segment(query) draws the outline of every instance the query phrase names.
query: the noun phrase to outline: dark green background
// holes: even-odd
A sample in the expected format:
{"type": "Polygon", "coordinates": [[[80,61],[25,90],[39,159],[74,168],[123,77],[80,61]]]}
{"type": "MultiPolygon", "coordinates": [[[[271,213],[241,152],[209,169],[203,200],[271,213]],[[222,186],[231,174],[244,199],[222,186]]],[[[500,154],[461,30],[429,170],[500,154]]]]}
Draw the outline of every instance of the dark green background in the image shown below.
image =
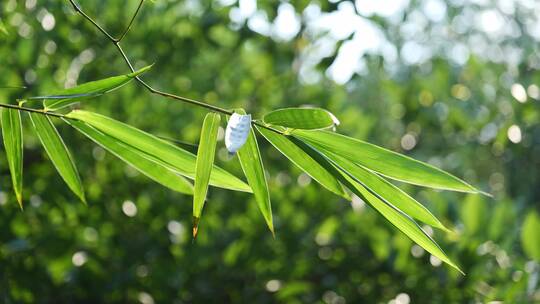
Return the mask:
{"type": "MultiPolygon", "coordinates": [[[[457,233],[453,235],[434,230],[434,237],[467,275],[463,276],[445,265],[440,265],[393,228],[373,210],[359,202],[351,204],[335,196],[308,179],[262,139],[258,138],[269,177],[276,230],[276,240],[268,231],[251,195],[211,188],[196,243],[191,243],[191,197],[165,190],[58,121],[58,128],[75,157],[89,199],[86,207],[71,194],[44,154],[25,114],[24,211],[20,212],[13,194],[5,155],[0,156],[0,295],[2,303],[78,303],[202,303],[211,302],[360,303],[402,303],[407,296],[412,303],[471,303],[501,300],[510,303],[540,302],[538,253],[539,239],[538,231],[522,232],[524,218],[540,209],[540,102],[532,97],[522,104],[511,95],[512,84],[540,85],[538,42],[526,29],[527,20],[534,19],[534,9],[517,3],[513,13],[502,13],[506,21],[518,27],[518,36],[497,38],[470,28],[460,32],[444,31],[456,17],[491,9],[500,10],[496,4],[449,4],[443,20],[424,24],[432,56],[419,64],[407,64],[400,59],[390,64],[377,54],[364,55],[365,69],[341,86],[324,76],[344,41],[338,40],[333,53],[315,66],[322,80],[308,85],[298,80],[299,53],[322,38],[307,32],[304,22],[300,33],[289,42],[253,33],[245,23],[232,27],[229,13],[237,4],[220,5],[217,1],[159,1],[147,4],[123,44],[137,67],[156,63],[143,79],[158,88],[227,108],[244,107],[256,117],[272,109],[310,104],[331,110],[341,121],[338,131],[436,164],[495,196],[491,198],[403,186],[457,233]],[[444,51],[459,42],[468,45],[471,54],[463,64],[455,64],[444,51]],[[474,35],[484,38],[490,48],[501,52],[501,60],[475,54],[474,35]],[[506,133],[512,124],[520,127],[523,140],[512,144],[506,133]],[[417,145],[405,152],[399,143],[406,133],[416,137],[417,145]],[[126,200],[136,204],[138,214],[129,218],[121,209],[126,200]],[[514,48],[521,52],[517,61],[504,62],[514,48]],[[85,264],[74,265],[83,255],[85,264]]],[[[63,87],[68,79],[81,83],[128,72],[115,48],[64,1],[7,0],[0,3],[0,18],[8,34],[0,32],[0,85],[27,85],[28,91],[0,90],[0,102],[15,102],[15,98],[49,93],[63,87]],[[40,22],[47,13],[55,16],[55,28],[46,32],[40,22]]],[[[133,82],[115,92],[79,105],[83,108],[97,111],[156,134],[196,143],[205,110],[154,96],[133,82]]],[[[108,30],[119,35],[139,2],[131,1],[81,1],[82,7],[108,30]]],[[[418,17],[425,2],[412,1],[396,21],[375,15],[367,19],[380,27],[399,52],[409,37],[403,34],[403,24],[418,17]]],[[[237,159],[228,157],[222,141],[218,149],[218,163],[240,176],[241,172],[237,159]]],[[[297,12],[317,3],[325,13],[336,11],[339,4],[305,0],[292,2],[297,12]]],[[[278,1],[258,1],[258,10],[264,10],[271,21],[277,16],[278,1]]]]}

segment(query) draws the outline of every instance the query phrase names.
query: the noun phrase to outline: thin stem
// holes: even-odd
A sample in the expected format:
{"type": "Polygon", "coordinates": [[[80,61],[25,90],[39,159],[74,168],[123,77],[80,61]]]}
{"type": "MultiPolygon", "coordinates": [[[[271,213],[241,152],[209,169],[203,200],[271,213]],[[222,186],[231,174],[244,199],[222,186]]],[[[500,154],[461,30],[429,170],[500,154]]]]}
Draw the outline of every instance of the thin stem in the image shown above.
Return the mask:
{"type": "Polygon", "coordinates": [[[24,86],[0,86],[0,89],[25,89],[28,87],[24,86]]]}
{"type": "Polygon", "coordinates": [[[109,39],[112,41],[115,41],[114,37],[113,37],[103,28],[90,17],[83,11],[82,10],[74,0],[69,0],[69,1],[72,5],[74,9],[86,19],[90,22],[109,39]]]}
{"type": "Polygon", "coordinates": [[[124,38],[129,31],[135,19],[144,3],[144,0],[140,0],[139,4],[128,25],[125,30],[122,34],[116,41],[119,42],[124,38]]]}
{"type": "MultiPolygon", "coordinates": [[[[145,0],[141,0],[135,13],[130,22],[129,26],[119,39],[116,39],[111,35],[88,15],[76,4],[74,0],[68,0],[72,5],[76,11],[92,24],[113,43],[132,72],[136,72],[129,58],[124,51],[120,43],[131,26],[142,5],[145,0]]],[[[169,93],[158,90],[146,83],[139,75],[134,78],[150,92],[150,93],[164,97],[205,108],[209,110],[231,116],[235,112],[203,102],[169,93]]],[[[285,133],[255,121],[251,121],[252,124],[262,127],[280,134],[284,134],[285,133]]]]}
{"type": "MultiPolygon", "coordinates": [[[[165,92],[155,89],[143,81],[140,77],[136,77],[136,80],[149,90],[151,93],[165,97],[181,101],[202,107],[206,108],[213,111],[228,115],[232,115],[233,112],[225,109],[202,102],[173,94],[165,92]]],[[[114,44],[129,67],[132,72],[136,71],[124,51],[120,44],[120,40],[116,39],[111,35],[88,15],[76,4],[74,0],[68,0],[72,5],[76,11],[92,24],[102,33],[114,44]]]]}
{"type": "Polygon", "coordinates": [[[160,91],[155,89],[148,85],[143,81],[139,79],[139,83],[140,81],[151,93],[162,96],[164,97],[182,101],[188,103],[202,107],[208,109],[212,111],[221,113],[227,115],[232,115],[234,111],[229,111],[220,107],[208,104],[195,100],[184,97],[169,93],[160,91]]]}
{"type": "Polygon", "coordinates": [[[16,110],[29,112],[36,113],[44,115],[62,118],[71,119],[65,115],[59,113],[51,112],[44,111],[43,109],[36,109],[19,106],[15,105],[0,103],[0,107],[5,108],[14,109],[16,110]]]}

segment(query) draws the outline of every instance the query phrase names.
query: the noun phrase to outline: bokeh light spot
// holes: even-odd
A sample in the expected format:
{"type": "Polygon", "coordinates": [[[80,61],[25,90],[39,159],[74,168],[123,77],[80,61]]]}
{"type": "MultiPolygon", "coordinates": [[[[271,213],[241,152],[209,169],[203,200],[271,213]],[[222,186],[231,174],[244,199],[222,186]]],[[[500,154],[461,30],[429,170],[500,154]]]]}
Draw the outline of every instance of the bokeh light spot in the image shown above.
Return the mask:
{"type": "Polygon", "coordinates": [[[137,213],[137,208],[135,204],[131,201],[129,200],[127,200],[123,202],[122,206],[122,210],[125,215],[129,217],[134,217],[137,213]]]}

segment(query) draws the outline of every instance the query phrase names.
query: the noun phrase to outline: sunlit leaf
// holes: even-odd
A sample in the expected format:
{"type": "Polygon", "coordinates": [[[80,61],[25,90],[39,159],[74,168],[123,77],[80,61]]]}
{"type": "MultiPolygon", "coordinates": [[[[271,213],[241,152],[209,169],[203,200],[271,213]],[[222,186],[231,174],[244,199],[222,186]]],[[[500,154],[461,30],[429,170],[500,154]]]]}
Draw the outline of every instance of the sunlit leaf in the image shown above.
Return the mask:
{"type": "Polygon", "coordinates": [[[422,186],[457,191],[475,193],[479,193],[479,191],[470,185],[456,177],[431,165],[418,161],[406,156],[377,146],[369,143],[332,132],[320,130],[314,131],[298,130],[294,130],[293,135],[306,141],[319,149],[331,152],[346,158],[356,163],[390,178],[401,181],[422,186]]]}
{"type": "MultiPolygon", "coordinates": [[[[434,256],[463,273],[460,268],[449,259],[444,252],[438,245],[414,220],[394,206],[385,202],[369,191],[350,176],[345,173],[342,176],[349,182],[348,187],[352,191],[375,209],[398,229],[410,238],[416,243],[434,256]]],[[[341,181],[345,184],[348,184],[344,181],[341,181]]]]}
{"type": "Polygon", "coordinates": [[[374,208],[394,226],[431,254],[461,272],[458,266],[451,261],[433,239],[423,231],[417,223],[413,219],[393,205],[381,199],[380,195],[367,188],[358,180],[349,173],[336,166],[333,167],[329,166],[329,160],[313,147],[298,140],[296,141],[298,145],[307,153],[312,157],[321,163],[343,184],[364,201],[374,208]]]}
{"type": "MultiPolygon", "coordinates": [[[[102,132],[142,151],[154,157],[168,166],[180,174],[193,179],[195,177],[196,157],[195,155],[155,136],[131,126],[105,116],[87,111],[76,110],[69,113],[68,117],[81,120],[91,125],[102,132]]],[[[251,192],[251,188],[241,180],[224,170],[214,165],[210,178],[210,185],[214,186],[238,191],[251,192]]]]}
{"type": "Polygon", "coordinates": [[[156,136],[159,138],[166,141],[174,144],[185,150],[196,154],[198,149],[198,145],[188,142],[164,136],[156,136]]]}
{"type": "Polygon", "coordinates": [[[32,97],[28,99],[42,99],[46,110],[54,111],[65,107],[82,100],[102,95],[118,89],[132,80],[137,76],[149,70],[152,66],[147,66],[135,72],[127,74],[85,83],[71,88],[62,90],[50,95],[32,97]]]}
{"type": "Polygon", "coordinates": [[[263,122],[270,124],[277,125],[289,128],[302,129],[322,129],[331,127],[335,125],[339,125],[339,122],[333,114],[326,110],[319,108],[287,108],[273,111],[263,116],[263,122]]]}
{"type": "Polygon", "coordinates": [[[131,166],[153,180],[168,188],[181,193],[193,194],[193,186],[189,181],[170,170],[159,162],[154,161],[150,156],[143,152],[116,139],[105,134],[85,123],[80,121],[66,119],[65,121],[86,136],[105,149],[131,166]]]}
{"type": "MultiPolygon", "coordinates": [[[[240,163],[247,180],[253,191],[258,207],[264,218],[267,225],[272,233],[274,235],[274,230],[270,196],[264,168],[254,131],[251,128],[246,143],[237,151],[240,163]]],[[[242,115],[246,114],[242,108],[235,111],[242,115]]]]}
{"type": "Polygon", "coordinates": [[[208,113],[205,118],[202,126],[196,161],[196,174],[194,187],[193,206],[193,237],[196,237],[199,223],[207,193],[211,171],[214,161],[218,131],[220,120],[220,115],[216,113],[208,113]]]}
{"type": "Polygon", "coordinates": [[[18,202],[22,209],[22,192],[23,170],[23,144],[22,140],[23,136],[20,112],[16,110],[3,108],[1,111],[2,133],[8,163],[11,174],[14,191],[18,202]]]}
{"type": "Polygon", "coordinates": [[[42,114],[33,113],[29,113],[30,118],[35,131],[51,161],[60,175],[69,187],[82,201],[86,203],[83,187],[73,159],[61,137],[57,130],[54,126],[49,117],[42,114]]]}
{"type": "Polygon", "coordinates": [[[428,209],[406,193],[397,187],[375,173],[356,164],[345,158],[329,152],[323,153],[338,165],[342,169],[346,171],[356,179],[361,182],[363,186],[379,194],[381,198],[390,203],[408,215],[418,220],[437,228],[447,231],[449,231],[428,209]]]}
{"type": "Polygon", "coordinates": [[[540,217],[536,211],[531,210],[527,215],[523,223],[521,236],[522,246],[526,254],[531,258],[537,261],[540,261],[540,239],[538,235],[540,231],[540,217]]]}
{"type": "Polygon", "coordinates": [[[295,144],[286,136],[282,135],[267,129],[258,126],[257,129],[269,142],[293,163],[311,177],[323,186],[332,192],[347,199],[351,199],[339,182],[320,164],[308,155],[300,148],[295,144]]]}

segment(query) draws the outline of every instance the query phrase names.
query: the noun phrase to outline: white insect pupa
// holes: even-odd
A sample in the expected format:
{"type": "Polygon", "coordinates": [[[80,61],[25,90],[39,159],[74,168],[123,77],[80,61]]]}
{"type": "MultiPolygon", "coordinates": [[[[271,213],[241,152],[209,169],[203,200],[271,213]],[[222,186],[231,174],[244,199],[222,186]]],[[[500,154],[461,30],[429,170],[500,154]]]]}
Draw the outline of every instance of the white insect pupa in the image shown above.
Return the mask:
{"type": "Polygon", "coordinates": [[[230,153],[234,153],[240,149],[245,143],[248,137],[250,131],[251,125],[251,114],[245,115],[234,113],[230,116],[226,129],[225,134],[225,144],[227,149],[230,153]]]}

